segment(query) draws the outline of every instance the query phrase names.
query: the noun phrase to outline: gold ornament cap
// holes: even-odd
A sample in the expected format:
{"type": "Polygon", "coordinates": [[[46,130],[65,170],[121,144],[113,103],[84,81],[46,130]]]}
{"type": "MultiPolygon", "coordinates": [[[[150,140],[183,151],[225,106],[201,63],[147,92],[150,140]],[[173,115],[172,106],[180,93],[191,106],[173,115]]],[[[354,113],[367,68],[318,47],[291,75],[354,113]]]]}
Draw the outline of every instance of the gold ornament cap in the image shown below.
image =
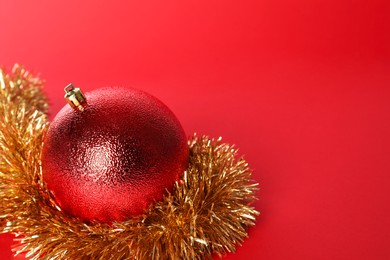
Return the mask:
{"type": "Polygon", "coordinates": [[[65,97],[66,101],[75,109],[83,112],[87,104],[86,101],[86,99],[80,88],[76,88],[73,84],[70,84],[64,88],[65,93],[66,93],[64,97],[65,97]]]}

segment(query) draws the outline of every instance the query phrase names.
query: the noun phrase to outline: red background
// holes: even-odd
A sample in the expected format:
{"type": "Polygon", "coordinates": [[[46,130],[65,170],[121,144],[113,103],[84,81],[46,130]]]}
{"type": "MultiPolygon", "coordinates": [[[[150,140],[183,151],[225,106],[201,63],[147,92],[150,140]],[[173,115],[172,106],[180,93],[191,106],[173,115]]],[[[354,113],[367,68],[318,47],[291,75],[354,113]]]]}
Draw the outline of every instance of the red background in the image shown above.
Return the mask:
{"type": "MultiPolygon", "coordinates": [[[[255,180],[261,183],[260,199],[255,205],[262,213],[256,226],[250,230],[250,236],[236,254],[227,255],[228,259],[390,259],[390,223],[389,212],[390,194],[390,134],[390,36],[390,9],[387,1],[315,0],[311,1],[265,0],[239,1],[225,0],[169,1],[62,1],[2,1],[0,12],[0,63],[10,68],[16,62],[24,64],[28,69],[38,72],[47,80],[46,90],[51,102],[51,119],[64,104],[62,88],[71,81],[86,91],[108,85],[130,86],[142,89],[158,97],[172,109],[181,121],[188,135],[194,132],[207,134],[214,137],[222,136],[226,142],[235,143],[253,168],[255,180]]],[[[10,259],[10,236],[4,235],[0,237],[0,259],[10,259]]]]}

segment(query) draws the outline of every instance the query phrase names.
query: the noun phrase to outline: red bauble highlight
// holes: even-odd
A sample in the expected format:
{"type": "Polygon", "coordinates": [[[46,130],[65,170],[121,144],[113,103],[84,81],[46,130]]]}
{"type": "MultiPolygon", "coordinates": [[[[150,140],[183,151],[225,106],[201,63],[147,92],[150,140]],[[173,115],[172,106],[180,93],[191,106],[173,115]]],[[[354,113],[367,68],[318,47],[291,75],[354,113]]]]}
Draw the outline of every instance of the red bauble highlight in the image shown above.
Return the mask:
{"type": "Polygon", "coordinates": [[[161,200],[166,190],[171,190],[175,182],[179,181],[188,164],[189,151],[185,134],[179,122],[172,112],[159,100],[148,94],[134,89],[106,88],[86,93],[87,105],[84,111],[78,111],[67,105],[59,112],[51,124],[45,137],[42,153],[42,164],[43,178],[48,188],[63,211],[86,221],[95,220],[110,223],[114,221],[123,221],[141,213],[154,201],[161,200]]]}

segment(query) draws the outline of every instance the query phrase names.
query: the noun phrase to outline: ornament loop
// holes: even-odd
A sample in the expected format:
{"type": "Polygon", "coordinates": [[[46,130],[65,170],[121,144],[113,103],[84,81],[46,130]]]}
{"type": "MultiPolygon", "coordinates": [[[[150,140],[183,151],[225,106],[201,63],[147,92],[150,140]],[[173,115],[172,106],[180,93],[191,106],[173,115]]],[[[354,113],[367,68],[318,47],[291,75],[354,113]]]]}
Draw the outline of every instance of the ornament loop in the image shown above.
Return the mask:
{"type": "Polygon", "coordinates": [[[68,103],[75,109],[83,112],[86,106],[86,99],[84,95],[80,89],[75,87],[73,84],[70,84],[64,88],[65,94],[66,92],[65,96],[64,96],[68,103]]]}

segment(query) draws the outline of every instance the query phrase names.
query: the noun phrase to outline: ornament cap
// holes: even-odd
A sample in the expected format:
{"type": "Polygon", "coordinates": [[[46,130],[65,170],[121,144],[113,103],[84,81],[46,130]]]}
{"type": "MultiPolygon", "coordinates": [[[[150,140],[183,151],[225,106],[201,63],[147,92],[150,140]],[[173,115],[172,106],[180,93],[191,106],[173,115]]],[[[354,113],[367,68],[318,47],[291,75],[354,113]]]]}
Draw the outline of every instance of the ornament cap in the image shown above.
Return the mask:
{"type": "Polygon", "coordinates": [[[86,103],[86,99],[80,88],[76,88],[73,84],[70,84],[64,88],[65,93],[66,93],[64,97],[66,100],[71,106],[73,108],[80,111],[84,111],[85,108],[87,104],[86,103]]]}

